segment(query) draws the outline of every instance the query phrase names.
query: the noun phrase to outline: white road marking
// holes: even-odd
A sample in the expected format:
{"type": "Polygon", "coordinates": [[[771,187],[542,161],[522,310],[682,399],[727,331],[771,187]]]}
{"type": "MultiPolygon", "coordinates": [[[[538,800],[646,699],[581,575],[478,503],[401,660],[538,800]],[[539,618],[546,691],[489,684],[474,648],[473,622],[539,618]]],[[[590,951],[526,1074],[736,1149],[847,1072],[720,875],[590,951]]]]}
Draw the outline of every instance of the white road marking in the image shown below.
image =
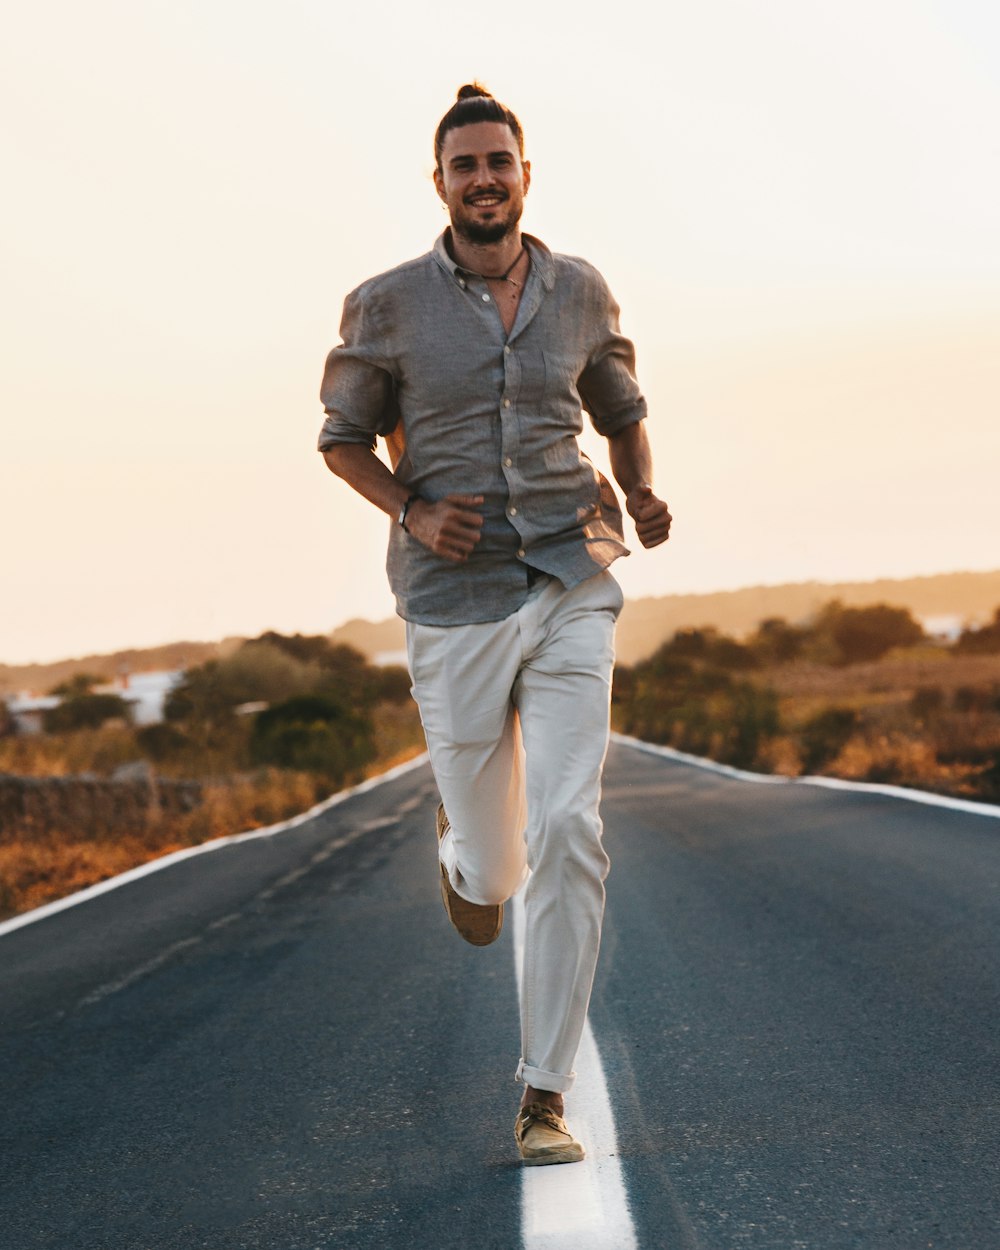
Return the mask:
{"type": "Polygon", "coordinates": [[[197,944],[202,940],[200,935],[173,943],[160,953],[117,980],[100,985],[79,1001],[78,1007],[90,1006],[122,990],[156,970],[182,950],[197,944]]]}
{"type": "Polygon", "coordinates": [[[213,921],[207,926],[208,930],[217,930],[227,926],[243,918],[243,913],[239,912],[234,912],[228,914],[213,921]]]}
{"type": "MultiPolygon", "coordinates": [[[[576,1062],[577,1080],[569,1097],[568,1121],[588,1152],[582,1163],[522,1168],[522,1237],[524,1250],[637,1250],[638,1244],[628,1205],[627,1195],[617,1152],[617,1138],[610,1100],[598,1049],[588,1019],[576,1062]]],[[[524,945],[524,901],[521,893],[507,906],[512,915],[515,968],[520,993],[524,945]]]]}
{"type": "MultiPolygon", "coordinates": [[[[423,766],[428,758],[426,752],[381,774],[331,796],[299,815],[267,827],[222,837],[168,854],[47,904],[0,922],[1,936],[165,868],[179,861],[215,851],[225,846],[275,835],[297,827],[347,800],[423,766]]],[[[331,849],[336,849],[352,840],[360,831],[329,844],[331,849]]],[[[365,826],[365,830],[384,826],[376,821],[365,826]]],[[[396,818],[386,818],[386,823],[395,823],[396,818]]]]}
{"type": "Polygon", "coordinates": [[[887,784],[862,782],[822,776],[806,776],[794,777],[755,773],[682,752],[670,747],[653,744],[619,733],[612,733],[612,740],[618,744],[734,778],[759,783],[778,785],[805,785],[860,793],[877,794],[932,806],[993,818],[1000,818],[1000,805],[963,799],[887,784]]]}
{"type": "Polygon", "coordinates": [[[307,875],[310,869],[306,866],[290,871],[274,881],[273,885],[277,889],[290,885],[307,875]]]}

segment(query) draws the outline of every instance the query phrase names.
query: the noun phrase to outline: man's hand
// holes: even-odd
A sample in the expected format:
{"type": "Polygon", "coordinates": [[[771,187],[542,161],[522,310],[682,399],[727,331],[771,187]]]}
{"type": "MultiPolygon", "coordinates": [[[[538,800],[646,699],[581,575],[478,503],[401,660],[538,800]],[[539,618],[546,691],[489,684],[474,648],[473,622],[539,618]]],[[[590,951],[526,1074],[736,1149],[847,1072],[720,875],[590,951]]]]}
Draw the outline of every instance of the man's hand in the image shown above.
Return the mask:
{"type": "Polygon", "coordinates": [[[626,499],[626,509],[635,522],[637,536],[644,548],[650,548],[661,544],[668,539],[672,518],[666,503],[654,495],[651,486],[647,484],[641,484],[630,492],[626,499]]]}
{"type": "Polygon", "coordinates": [[[418,500],[412,504],[407,514],[407,531],[423,545],[436,554],[452,562],[459,563],[466,561],[480,539],[484,516],[476,509],[484,502],[484,496],[450,495],[437,502],[418,500]]]}

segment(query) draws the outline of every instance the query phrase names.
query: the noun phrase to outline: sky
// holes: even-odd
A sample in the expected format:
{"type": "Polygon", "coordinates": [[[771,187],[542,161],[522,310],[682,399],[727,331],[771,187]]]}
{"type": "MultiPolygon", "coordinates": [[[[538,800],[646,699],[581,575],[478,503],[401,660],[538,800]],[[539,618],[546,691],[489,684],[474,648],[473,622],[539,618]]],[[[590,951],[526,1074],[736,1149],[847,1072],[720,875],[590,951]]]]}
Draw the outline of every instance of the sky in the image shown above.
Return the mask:
{"type": "MultiPolygon", "coordinates": [[[[5,227],[0,234],[0,420],[0,662],[22,663],[185,639],[329,629],[354,616],[380,620],[394,611],[383,573],[388,520],[329,474],[315,450],[323,358],[336,341],[343,295],[364,279],[427,250],[447,221],[432,187],[432,134],[460,84],[477,77],[521,117],[534,176],[522,225],[556,250],[585,256],[603,271],[622,308],[622,329],[635,340],[660,493],[676,517],[669,544],[614,566],[629,598],[805,580],[861,580],[1000,566],[1000,7],[988,0],[685,0],[467,5],[234,0],[37,0],[7,8],[0,61],[5,227]]],[[[587,434],[584,447],[606,466],[602,439],[587,434]]]]}

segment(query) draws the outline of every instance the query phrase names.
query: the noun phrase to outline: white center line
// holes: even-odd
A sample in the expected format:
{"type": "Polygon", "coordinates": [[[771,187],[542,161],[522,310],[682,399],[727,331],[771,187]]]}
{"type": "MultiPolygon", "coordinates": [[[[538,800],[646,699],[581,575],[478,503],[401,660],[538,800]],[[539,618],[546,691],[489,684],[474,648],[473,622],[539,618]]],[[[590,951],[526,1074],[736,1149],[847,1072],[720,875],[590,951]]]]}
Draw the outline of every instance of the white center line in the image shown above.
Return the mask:
{"type": "MultiPolygon", "coordinates": [[[[583,1163],[522,1168],[522,1237],[524,1250],[639,1250],[619,1159],[614,1119],[599,1053],[588,1019],[576,1062],[577,1080],[567,1100],[570,1107],[567,1118],[574,1132],[583,1140],[587,1153],[583,1163]]],[[[519,994],[521,986],[525,919],[523,895],[518,893],[508,906],[512,917],[514,954],[519,994]]]]}

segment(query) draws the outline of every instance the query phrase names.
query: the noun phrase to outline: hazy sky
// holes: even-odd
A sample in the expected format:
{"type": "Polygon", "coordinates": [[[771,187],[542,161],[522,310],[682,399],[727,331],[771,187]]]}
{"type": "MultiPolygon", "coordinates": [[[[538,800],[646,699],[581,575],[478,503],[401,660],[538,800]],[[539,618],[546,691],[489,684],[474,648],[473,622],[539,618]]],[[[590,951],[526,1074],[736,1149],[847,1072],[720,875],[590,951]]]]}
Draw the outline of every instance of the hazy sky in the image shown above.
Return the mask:
{"type": "Polygon", "coordinates": [[[804,579],[861,579],[1000,565],[1000,7],[991,0],[686,0],[480,5],[229,0],[36,0],[7,8],[0,61],[5,227],[0,233],[3,453],[0,462],[0,661],[14,662],[266,629],[324,631],[350,617],[391,614],[383,567],[387,520],[330,476],[315,451],[322,361],[337,336],[343,294],[366,277],[426,250],[446,222],[432,187],[432,132],[459,84],[477,76],[520,114],[534,171],[523,225],[557,250],[582,254],[602,268],[620,302],[650,403],[657,486],[676,514],[671,543],[615,565],[629,597],[804,579]]]}

